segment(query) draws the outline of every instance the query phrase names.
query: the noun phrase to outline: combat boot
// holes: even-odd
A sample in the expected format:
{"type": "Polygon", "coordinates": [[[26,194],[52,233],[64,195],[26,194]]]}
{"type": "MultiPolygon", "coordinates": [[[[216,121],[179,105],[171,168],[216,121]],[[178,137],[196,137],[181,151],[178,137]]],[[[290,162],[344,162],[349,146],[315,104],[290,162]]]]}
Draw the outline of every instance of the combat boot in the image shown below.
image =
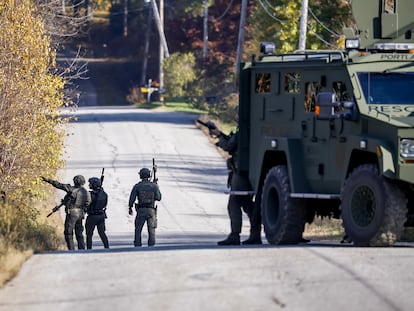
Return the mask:
{"type": "Polygon", "coordinates": [[[231,233],[226,239],[218,242],[217,244],[222,246],[225,245],[240,245],[240,236],[239,234],[231,233]]]}
{"type": "Polygon", "coordinates": [[[243,241],[242,244],[245,245],[262,244],[262,239],[259,237],[253,237],[251,235],[248,239],[243,241]]]}
{"type": "Polygon", "coordinates": [[[262,244],[262,238],[260,236],[260,232],[258,233],[250,233],[250,235],[248,239],[243,241],[242,244],[245,245],[262,244]]]}
{"type": "Polygon", "coordinates": [[[249,238],[241,243],[244,245],[247,245],[262,244],[261,235],[261,226],[256,224],[256,225],[252,222],[251,221],[251,226],[249,238]]]}

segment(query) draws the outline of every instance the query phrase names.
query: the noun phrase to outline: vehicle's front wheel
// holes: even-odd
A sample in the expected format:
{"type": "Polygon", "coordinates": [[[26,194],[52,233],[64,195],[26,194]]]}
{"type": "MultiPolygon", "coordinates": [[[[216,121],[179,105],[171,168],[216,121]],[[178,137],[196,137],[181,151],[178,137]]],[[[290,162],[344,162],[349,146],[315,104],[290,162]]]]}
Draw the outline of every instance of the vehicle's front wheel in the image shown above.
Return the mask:
{"type": "Polygon", "coordinates": [[[290,198],[290,186],[288,172],[286,166],[274,166],[268,173],[265,179],[262,191],[261,206],[263,226],[266,237],[270,244],[295,244],[301,241],[306,219],[305,201],[297,199],[290,198]]]}
{"type": "Polygon", "coordinates": [[[379,174],[378,168],[375,165],[367,164],[358,167],[350,174],[342,190],[341,197],[341,213],[345,232],[355,245],[362,246],[390,246],[394,244],[401,235],[406,220],[407,210],[407,200],[405,195],[396,185],[379,174]]]}

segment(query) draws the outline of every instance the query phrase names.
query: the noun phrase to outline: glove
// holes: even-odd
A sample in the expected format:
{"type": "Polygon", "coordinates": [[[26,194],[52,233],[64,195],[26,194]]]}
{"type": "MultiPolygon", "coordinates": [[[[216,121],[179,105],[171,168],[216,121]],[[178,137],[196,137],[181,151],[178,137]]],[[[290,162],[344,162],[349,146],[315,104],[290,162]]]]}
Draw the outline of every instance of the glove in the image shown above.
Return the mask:
{"type": "Polygon", "coordinates": [[[132,207],[129,207],[129,215],[133,215],[133,212],[132,207]]]}
{"type": "Polygon", "coordinates": [[[209,130],[216,130],[217,128],[217,127],[214,122],[213,122],[209,120],[209,121],[206,122],[206,126],[207,126],[209,130]]]}
{"type": "Polygon", "coordinates": [[[220,136],[220,132],[221,134],[220,130],[219,130],[215,128],[213,129],[209,129],[209,135],[212,136],[216,136],[216,137],[220,136]]]}

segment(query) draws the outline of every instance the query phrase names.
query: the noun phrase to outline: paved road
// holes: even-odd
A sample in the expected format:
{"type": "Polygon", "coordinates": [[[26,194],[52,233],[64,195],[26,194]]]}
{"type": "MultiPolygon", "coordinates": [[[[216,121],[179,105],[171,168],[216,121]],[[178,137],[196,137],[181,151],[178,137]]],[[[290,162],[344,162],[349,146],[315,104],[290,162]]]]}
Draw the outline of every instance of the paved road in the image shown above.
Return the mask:
{"type": "MultiPolygon", "coordinates": [[[[24,266],[18,276],[0,291],[0,311],[49,310],[310,310],[414,310],[414,295],[410,292],[414,287],[414,249],[412,244],[401,244],[392,248],[357,248],[347,245],[312,242],[308,245],[282,246],[218,247],[215,242],[226,235],[228,228],[226,209],[227,196],[223,192],[226,180],[225,163],[215,148],[194,125],[195,116],[171,113],[137,110],[128,107],[114,108],[83,107],[78,110],[78,121],[71,124],[66,143],[66,168],[61,171],[61,180],[70,182],[73,176],[80,173],[88,177],[99,176],[103,166],[106,174],[104,186],[110,196],[107,226],[111,249],[105,250],[96,235],[93,251],[55,252],[34,255],[24,266]],[[154,156],[158,165],[159,184],[164,198],[159,204],[159,224],[156,247],[133,248],[133,218],[127,215],[127,199],[132,186],[138,179],[138,168],[151,165],[154,156]]],[[[248,236],[248,226],[243,226],[243,239],[248,236]]],[[[57,193],[57,201],[63,194],[57,193]]]]}

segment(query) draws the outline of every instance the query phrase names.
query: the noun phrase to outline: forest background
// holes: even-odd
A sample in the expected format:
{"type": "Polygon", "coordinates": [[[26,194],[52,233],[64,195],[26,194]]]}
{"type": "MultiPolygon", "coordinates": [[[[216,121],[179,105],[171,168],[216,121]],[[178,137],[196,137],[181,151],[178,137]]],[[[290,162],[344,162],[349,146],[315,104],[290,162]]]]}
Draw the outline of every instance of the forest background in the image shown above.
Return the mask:
{"type": "MultiPolygon", "coordinates": [[[[47,191],[39,176],[53,176],[64,164],[63,146],[67,119],[61,115],[61,107],[75,107],[81,95],[76,88],[77,79],[90,79],[96,87],[99,105],[143,104],[146,98],[141,89],[149,79],[159,80],[159,36],[152,17],[148,24],[149,5],[142,0],[4,0],[0,4],[0,257],[0,286],[12,277],[31,253],[64,248],[61,223],[54,223],[57,219],[45,217],[53,205],[53,193],[47,191]],[[149,54],[144,51],[145,33],[149,29],[149,54]],[[142,71],[144,58],[148,61],[147,70],[142,71]]],[[[170,55],[163,63],[165,90],[162,96],[166,101],[181,100],[195,108],[226,116],[228,106],[237,104],[237,77],[235,70],[242,0],[164,0],[164,27],[170,55]],[[208,54],[203,53],[204,39],[203,28],[206,2],[208,6],[208,54]]],[[[275,41],[277,52],[290,52],[297,48],[302,0],[248,0],[247,5],[242,61],[248,60],[253,53],[258,54],[259,41],[275,41]]],[[[342,46],[341,28],[352,23],[348,1],[340,0],[325,1],[309,0],[307,49],[338,49],[342,46]]]]}

